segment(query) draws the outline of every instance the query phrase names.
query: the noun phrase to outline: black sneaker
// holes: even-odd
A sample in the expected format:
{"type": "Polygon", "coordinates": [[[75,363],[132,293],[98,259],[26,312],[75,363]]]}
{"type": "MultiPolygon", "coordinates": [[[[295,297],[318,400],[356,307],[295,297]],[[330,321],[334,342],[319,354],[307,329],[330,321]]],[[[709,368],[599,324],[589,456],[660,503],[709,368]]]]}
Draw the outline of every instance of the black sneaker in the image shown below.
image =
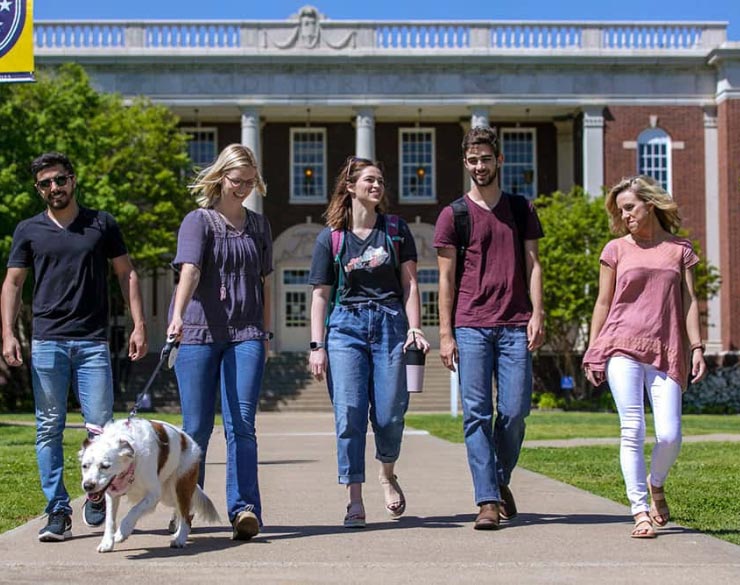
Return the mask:
{"type": "Polygon", "coordinates": [[[90,527],[96,527],[100,526],[104,523],[106,514],[106,506],[105,499],[102,499],[98,502],[93,502],[89,499],[85,501],[83,508],[83,519],[85,524],[90,527]]]}
{"type": "Polygon", "coordinates": [[[71,529],[72,525],[71,516],[63,511],[56,511],[48,514],[48,522],[46,526],[39,531],[39,541],[44,542],[49,542],[62,541],[72,536],[71,529]]]}

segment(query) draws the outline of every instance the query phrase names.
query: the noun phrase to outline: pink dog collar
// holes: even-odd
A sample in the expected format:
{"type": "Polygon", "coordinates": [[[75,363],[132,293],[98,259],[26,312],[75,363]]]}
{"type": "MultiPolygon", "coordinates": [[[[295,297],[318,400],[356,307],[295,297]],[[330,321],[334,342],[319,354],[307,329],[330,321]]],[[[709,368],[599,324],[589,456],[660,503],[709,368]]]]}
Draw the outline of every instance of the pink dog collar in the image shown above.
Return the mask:
{"type": "Polygon", "coordinates": [[[114,478],[108,489],[109,494],[115,497],[124,495],[133,483],[135,476],[135,461],[129,467],[129,468],[114,478]]]}

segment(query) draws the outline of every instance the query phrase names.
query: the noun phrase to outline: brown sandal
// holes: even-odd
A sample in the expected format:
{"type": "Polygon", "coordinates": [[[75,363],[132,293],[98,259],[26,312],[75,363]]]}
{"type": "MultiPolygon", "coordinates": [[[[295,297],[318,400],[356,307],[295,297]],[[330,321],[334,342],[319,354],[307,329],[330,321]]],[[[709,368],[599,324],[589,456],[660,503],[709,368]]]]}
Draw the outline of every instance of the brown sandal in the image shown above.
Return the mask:
{"type": "Polygon", "coordinates": [[[399,518],[405,512],[406,506],[406,502],[404,494],[397,480],[395,473],[392,477],[388,478],[381,476],[379,478],[379,482],[384,487],[384,491],[388,487],[392,488],[397,494],[397,498],[389,501],[386,493],[385,495],[386,509],[391,518],[399,518]]]}
{"type": "Polygon", "coordinates": [[[654,529],[652,520],[647,512],[640,512],[634,516],[635,524],[631,532],[631,537],[637,539],[651,539],[656,537],[656,533],[654,529]]]}
{"type": "Polygon", "coordinates": [[[664,488],[652,485],[650,476],[647,476],[648,489],[652,500],[650,510],[650,516],[655,525],[659,527],[663,527],[670,521],[670,511],[665,498],[664,488]]]}

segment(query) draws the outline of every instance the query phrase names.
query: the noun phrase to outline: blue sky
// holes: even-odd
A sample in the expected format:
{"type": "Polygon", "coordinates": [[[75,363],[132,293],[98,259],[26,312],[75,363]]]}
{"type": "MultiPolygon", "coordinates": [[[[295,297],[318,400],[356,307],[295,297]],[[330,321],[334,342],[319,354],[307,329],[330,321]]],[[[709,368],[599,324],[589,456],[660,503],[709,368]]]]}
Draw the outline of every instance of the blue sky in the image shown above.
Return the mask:
{"type": "Polygon", "coordinates": [[[729,21],[728,39],[740,42],[740,0],[710,0],[704,3],[693,0],[622,0],[618,3],[589,0],[535,0],[456,2],[452,0],[375,0],[371,1],[335,0],[295,1],[272,0],[142,0],[34,0],[35,19],[75,19],[271,19],[284,20],[305,4],[313,4],[328,18],[339,19],[387,20],[405,19],[498,19],[533,20],[693,20],[729,21]]]}

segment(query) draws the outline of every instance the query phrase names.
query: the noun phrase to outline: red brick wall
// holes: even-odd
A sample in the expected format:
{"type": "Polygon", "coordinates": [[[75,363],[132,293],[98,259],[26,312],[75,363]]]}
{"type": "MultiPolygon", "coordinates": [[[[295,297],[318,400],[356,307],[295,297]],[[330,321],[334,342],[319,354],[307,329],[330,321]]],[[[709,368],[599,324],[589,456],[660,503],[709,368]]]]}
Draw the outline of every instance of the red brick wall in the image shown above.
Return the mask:
{"type": "Polygon", "coordinates": [[[722,311],[722,334],[723,348],[731,350],[740,350],[740,100],[727,100],[719,105],[718,113],[720,213],[720,241],[721,259],[720,272],[722,279],[721,299],[722,311]]]}
{"type": "Polygon", "coordinates": [[[637,174],[637,150],[623,148],[623,141],[635,142],[642,131],[650,127],[650,115],[658,116],[657,126],[668,134],[673,142],[684,142],[684,150],[672,149],[672,194],[680,206],[684,227],[690,230],[692,237],[705,244],[705,155],[703,111],[701,107],[681,106],[665,106],[661,107],[645,106],[613,106],[605,111],[604,156],[605,183],[609,188],[624,177],[637,174]]]}

